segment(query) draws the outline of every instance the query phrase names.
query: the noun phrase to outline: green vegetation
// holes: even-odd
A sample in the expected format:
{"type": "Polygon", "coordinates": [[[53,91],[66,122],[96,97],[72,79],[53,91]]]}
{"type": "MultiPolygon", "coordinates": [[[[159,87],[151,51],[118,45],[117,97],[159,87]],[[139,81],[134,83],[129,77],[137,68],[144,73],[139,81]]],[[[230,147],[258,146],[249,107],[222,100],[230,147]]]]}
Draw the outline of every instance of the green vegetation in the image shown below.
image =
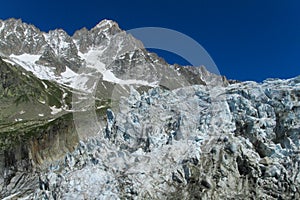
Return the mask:
{"type": "Polygon", "coordinates": [[[27,120],[39,120],[41,117],[45,119],[53,117],[51,114],[51,107],[59,108],[64,107],[70,109],[72,100],[72,90],[69,88],[60,86],[59,84],[49,81],[39,79],[31,73],[18,66],[9,64],[0,59],[0,77],[1,81],[0,86],[0,103],[1,101],[0,110],[1,110],[0,117],[0,124],[9,122],[11,123],[20,120],[26,121],[27,120]]]}
{"type": "MultiPolygon", "coordinates": [[[[5,62],[0,57],[0,144],[0,149],[3,150],[14,148],[20,144],[26,144],[33,139],[47,137],[47,135],[57,131],[73,131],[67,128],[73,127],[73,113],[66,111],[72,109],[72,93],[74,90],[65,86],[60,85],[57,83],[46,80],[41,80],[31,73],[16,65],[12,65],[5,62]],[[51,112],[53,108],[57,109],[64,108],[62,112],[56,113],[51,112]]],[[[103,91],[101,88],[101,92],[97,94],[98,97],[95,101],[95,107],[96,113],[99,120],[105,120],[106,110],[116,104],[118,104],[111,99],[103,98],[103,91]]],[[[84,120],[89,120],[91,118],[81,119],[84,120]]],[[[83,114],[83,118],[88,117],[83,114]]]]}
{"type": "Polygon", "coordinates": [[[73,123],[72,118],[72,113],[63,112],[53,115],[51,107],[71,109],[72,97],[72,93],[71,88],[63,87],[53,82],[39,79],[30,72],[26,71],[22,67],[6,63],[0,57],[0,140],[0,150],[11,148],[20,143],[25,143],[30,139],[46,132],[52,127],[57,125],[59,122],[63,121],[66,123],[73,123]]]}

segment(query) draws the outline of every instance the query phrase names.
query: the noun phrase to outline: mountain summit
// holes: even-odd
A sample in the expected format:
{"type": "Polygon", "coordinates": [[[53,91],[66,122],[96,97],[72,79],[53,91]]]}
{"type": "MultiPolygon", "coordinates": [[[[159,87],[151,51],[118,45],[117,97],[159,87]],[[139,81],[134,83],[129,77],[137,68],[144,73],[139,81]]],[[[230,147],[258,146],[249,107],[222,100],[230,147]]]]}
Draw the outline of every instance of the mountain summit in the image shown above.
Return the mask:
{"type": "Polygon", "coordinates": [[[262,83],[229,81],[224,77],[211,73],[203,66],[198,67],[171,65],[155,54],[147,51],[141,42],[121,29],[115,21],[104,20],[91,29],[81,28],[70,37],[62,28],[44,33],[34,26],[15,19],[0,21],[0,195],[1,199],[300,199],[299,155],[300,149],[299,137],[300,127],[300,77],[285,80],[269,79],[262,83]]]}
{"type": "Polygon", "coordinates": [[[35,74],[38,78],[56,81],[77,89],[86,90],[83,84],[76,84],[80,78],[86,79],[86,74],[77,74],[78,72],[89,71],[87,68],[95,70],[99,72],[103,75],[102,79],[111,82],[120,82],[128,80],[142,80],[149,83],[153,83],[162,84],[173,89],[180,86],[181,82],[188,82],[185,84],[202,84],[206,81],[199,78],[195,78],[194,74],[200,74],[202,70],[196,70],[190,67],[183,68],[179,68],[169,65],[155,54],[147,52],[144,48],[142,43],[124,31],[121,30],[116,22],[109,20],[102,21],[90,30],[84,28],[75,32],[73,36],[69,36],[64,30],[60,29],[44,33],[34,26],[23,23],[21,20],[9,19],[4,21],[0,21],[0,52],[2,56],[14,63],[19,65],[35,74]],[[180,73],[184,77],[177,77],[180,73]]]}

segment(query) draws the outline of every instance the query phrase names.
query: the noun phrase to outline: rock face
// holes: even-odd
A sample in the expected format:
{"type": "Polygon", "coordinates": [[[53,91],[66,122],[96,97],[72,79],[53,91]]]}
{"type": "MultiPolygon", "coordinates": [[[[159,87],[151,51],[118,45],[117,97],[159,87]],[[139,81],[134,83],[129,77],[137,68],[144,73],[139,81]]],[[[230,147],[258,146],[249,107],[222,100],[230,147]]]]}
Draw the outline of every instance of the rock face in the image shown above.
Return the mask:
{"type": "Polygon", "coordinates": [[[51,31],[47,34],[42,32],[37,28],[35,26],[24,23],[20,20],[13,19],[9,19],[4,21],[0,20],[0,53],[2,56],[21,55],[27,54],[32,55],[40,55],[40,59],[36,62],[42,65],[50,67],[55,67],[58,74],[65,71],[65,67],[67,66],[75,71],[81,66],[82,62],[78,55],[77,49],[71,37],[67,33],[62,30],[51,31]]]}
{"type": "Polygon", "coordinates": [[[47,185],[47,188],[37,189],[32,196],[53,199],[92,198],[101,199],[105,198],[114,199],[298,199],[300,186],[299,165],[299,148],[300,114],[299,104],[300,92],[300,79],[299,77],[289,80],[268,80],[261,84],[253,82],[246,82],[233,84],[224,88],[218,86],[212,92],[204,86],[190,86],[171,91],[158,88],[154,88],[145,93],[141,94],[132,88],[130,98],[124,98],[120,103],[120,113],[114,113],[110,110],[107,111],[107,126],[102,134],[85,142],[81,142],[73,153],[67,155],[56,165],[52,165],[48,172],[41,174],[41,182],[47,185]],[[224,98],[214,99],[210,97],[222,95],[224,98]]]}
{"type": "Polygon", "coordinates": [[[33,172],[48,165],[49,163],[58,159],[68,152],[73,151],[78,142],[78,137],[73,122],[73,117],[71,113],[67,114],[61,113],[55,114],[51,108],[63,109],[62,108],[68,109],[71,94],[68,88],[63,88],[56,83],[41,80],[22,68],[14,66],[0,59],[0,75],[1,79],[0,90],[1,113],[0,114],[0,190],[0,197],[2,198],[16,192],[23,192],[29,194],[38,182],[35,178],[38,178],[33,172]]]}
{"type": "Polygon", "coordinates": [[[1,37],[0,43],[1,53],[5,55],[9,55],[13,54],[18,55],[25,53],[30,54],[38,54],[42,52],[44,47],[46,43],[45,39],[41,31],[32,25],[25,24],[20,20],[13,19],[9,19],[5,21],[0,20],[0,39],[1,37]]]}
{"type": "Polygon", "coordinates": [[[71,37],[64,31],[60,29],[58,30],[51,31],[47,34],[48,35],[44,34],[46,40],[48,44],[45,48],[45,50],[41,56],[38,62],[41,65],[50,67],[53,66],[60,66],[64,68],[58,68],[58,73],[60,73],[66,71],[65,66],[67,66],[74,71],[78,71],[80,66],[82,65],[82,61],[78,55],[78,51],[76,46],[71,37]]]}
{"type": "MultiPolygon", "coordinates": [[[[1,149],[0,159],[1,163],[0,170],[0,197],[5,197],[15,193],[19,193],[23,195],[30,195],[39,184],[38,177],[38,172],[42,170],[50,164],[60,158],[68,152],[72,152],[78,143],[78,137],[73,123],[72,122],[72,115],[68,114],[66,115],[46,124],[22,130],[15,131],[15,134],[24,135],[22,139],[9,148],[1,149]],[[27,134],[31,134],[30,138],[26,140],[27,134]]],[[[3,131],[0,135],[4,135],[3,131]]]]}
{"type": "Polygon", "coordinates": [[[300,77],[287,80],[267,80],[263,83],[228,81],[223,77],[210,73],[203,67],[183,67],[176,65],[170,65],[156,55],[146,51],[140,42],[120,29],[114,21],[104,20],[90,30],[83,28],[71,36],[62,30],[55,30],[45,34],[33,26],[23,23],[19,20],[10,19],[5,21],[0,21],[0,65],[0,150],[0,198],[47,199],[300,199],[299,157],[300,151],[299,135],[300,129],[300,77]],[[90,111],[91,107],[97,109],[97,119],[105,122],[102,131],[90,134],[91,130],[99,130],[90,122],[92,114],[77,118],[84,124],[79,131],[87,137],[79,137],[74,115],[90,111]]]}
{"type": "MultiPolygon", "coordinates": [[[[116,22],[109,20],[103,20],[93,28],[89,30],[84,28],[75,32],[73,36],[69,36],[64,30],[60,29],[54,30],[47,33],[41,31],[32,25],[24,23],[20,20],[13,19],[9,19],[4,21],[0,21],[0,55],[6,58],[10,61],[32,72],[39,78],[54,81],[86,91],[86,87],[78,87],[78,82],[84,85],[87,76],[93,75],[101,79],[96,73],[91,72],[96,71],[103,75],[102,79],[106,81],[117,83],[121,81],[127,83],[133,80],[143,81],[143,84],[149,83],[160,85],[172,89],[193,84],[207,84],[206,80],[208,76],[214,76],[202,68],[184,67],[170,65],[156,55],[148,52],[140,41],[136,39],[131,35],[120,29],[116,22]]],[[[225,77],[223,84],[227,84],[225,77]]]]}

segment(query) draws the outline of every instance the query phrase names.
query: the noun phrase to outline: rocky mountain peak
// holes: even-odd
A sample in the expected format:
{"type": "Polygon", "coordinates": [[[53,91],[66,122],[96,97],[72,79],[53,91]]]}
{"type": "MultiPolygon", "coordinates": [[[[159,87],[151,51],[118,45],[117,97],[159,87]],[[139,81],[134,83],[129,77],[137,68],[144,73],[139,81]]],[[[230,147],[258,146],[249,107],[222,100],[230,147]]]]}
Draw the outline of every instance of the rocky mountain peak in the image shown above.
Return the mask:
{"type": "Polygon", "coordinates": [[[94,29],[101,30],[100,32],[109,30],[110,29],[118,30],[121,31],[121,29],[119,27],[118,23],[112,20],[105,19],[101,21],[93,28],[90,30],[96,30],[94,29]]]}
{"type": "Polygon", "coordinates": [[[1,54],[6,55],[12,55],[10,54],[20,55],[25,53],[32,54],[37,54],[41,52],[46,42],[41,31],[37,28],[35,26],[24,23],[19,19],[14,19],[12,18],[1,22],[0,29],[0,49],[1,54]]]}
{"type": "Polygon", "coordinates": [[[57,80],[61,83],[65,83],[82,90],[82,85],[77,87],[75,82],[79,80],[77,72],[86,70],[88,68],[96,69],[103,74],[110,70],[113,76],[103,76],[105,80],[113,82],[121,82],[118,80],[128,80],[126,79],[147,81],[149,83],[157,82],[159,84],[172,89],[185,85],[194,84],[204,84],[204,78],[207,80],[213,79],[205,76],[215,76],[200,69],[184,68],[180,68],[180,72],[172,67],[161,58],[156,55],[147,51],[141,42],[131,35],[120,29],[119,25],[114,21],[105,19],[89,30],[84,28],[75,32],[73,36],[68,35],[68,33],[61,29],[52,30],[47,33],[41,31],[32,25],[28,25],[20,20],[13,19],[9,19],[5,21],[1,21],[0,36],[0,53],[14,62],[31,71],[37,76],[51,80],[57,80]],[[68,70],[65,79],[62,74],[68,70]]]}
{"type": "Polygon", "coordinates": [[[64,30],[60,29],[55,29],[57,30],[51,31],[47,34],[45,34],[45,37],[47,42],[57,55],[62,54],[67,54],[67,52],[71,51],[74,53],[72,54],[77,54],[77,49],[72,39],[64,30]]]}
{"type": "Polygon", "coordinates": [[[21,19],[10,18],[8,19],[3,21],[2,19],[0,22],[0,23],[7,27],[14,27],[12,28],[20,27],[24,27],[29,26],[28,24],[23,22],[21,19]]]}
{"type": "Polygon", "coordinates": [[[96,26],[89,30],[87,28],[83,28],[79,30],[74,33],[73,38],[80,52],[85,53],[91,48],[100,48],[104,46],[108,46],[109,45],[109,41],[108,40],[118,33],[121,33],[122,31],[117,23],[111,20],[107,20],[105,19],[98,23],[96,26]]]}

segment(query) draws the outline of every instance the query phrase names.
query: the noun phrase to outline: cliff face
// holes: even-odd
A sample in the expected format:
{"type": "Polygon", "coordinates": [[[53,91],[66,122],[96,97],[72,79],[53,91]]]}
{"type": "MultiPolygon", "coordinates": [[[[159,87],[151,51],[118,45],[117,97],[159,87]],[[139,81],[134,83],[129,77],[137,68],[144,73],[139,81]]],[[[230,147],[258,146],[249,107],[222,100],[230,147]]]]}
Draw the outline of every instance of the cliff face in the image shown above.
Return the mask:
{"type": "Polygon", "coordinates": [[[1,162],[0,171],[0,179],[1,191],[0,196],[4,197],[17,192],[24,192],[28,194],[32,193],[39,183],[37,173],[44,170],[50,164],[63,157],[66,153],[74,151],[74,150],[78,143],[78,136],[75,129],[72,118],[72,114],[67,114],[52,121],[35,127],[24,131],[25,130],[21,128],[13,134],[22,135],[30,138],[26,139],[20,139],[1,151],[0,158],[1,162]]]}
{"type": "Polygon", "coordinates": [[[0,196],[4,197],[23,188],[35,188],[34,184],[39,183],[32,177],[36,177],[33,172],[38,171],[50,163],[60,158],[66,153],[72,151],[78,143],[78,137],[73,122],[72,113],[64,112],[54,113],[52,109],[69,109],[70,105],[71,92],[70,88],[64,87],[49,81],[39,79],[31,73],[17,66],[6,62],[0,58],[0,77],[1,79],[0,90],[1,111],[0,118],[0,185],[1,191],[0,196]]]}
{"type": "Polygon", "coordinates": [[[39,166],[43,165],[48,164],[57,160],[67,153],[74,151],[74,150],[78,143],[78,136],[75,129],[72,118],[72,114],[67,114],[47,124],[42,127],[39,127],[35,130],[33,130],[37,136],[31,139],[28,146],[30,150],[29,157],[35,164],[39,166]]]}

